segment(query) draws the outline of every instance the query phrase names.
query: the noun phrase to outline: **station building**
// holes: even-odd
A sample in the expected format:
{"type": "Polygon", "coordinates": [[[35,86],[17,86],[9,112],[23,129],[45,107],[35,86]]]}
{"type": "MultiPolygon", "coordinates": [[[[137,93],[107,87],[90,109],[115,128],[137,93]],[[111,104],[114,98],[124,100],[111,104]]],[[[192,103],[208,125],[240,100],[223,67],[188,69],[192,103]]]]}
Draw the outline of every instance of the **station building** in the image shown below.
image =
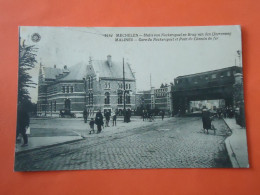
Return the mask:
{"type": "Polygon", "coordinates": [[[85,77],[86,71],[86,64],[80,63],[70,68],[70,69],[65,65],[63,69],[57,68],[55,64],[54,67],[46,67],[41,64],[40,67],[38,79],[38,90],[37,113],[40,116],[58,116],[61,109],[66,109],[76,114],[81,114],[85,104],[85,99],[84,82],[83,78],[85,77]]]}
{"type": "Polygon", "coordinates": [[[134,74],[131,68],[129,63],[125,62],[124,65],[125,82],[124,84],[123,78],[123,62],[117,62],[112,60],[112,56],[108,55],[106,60],[96,60],[90,59],[89,63],[87,66],[87,72],[85,80],[86,92],[86,106],[89,113],[96,113],[99,109],[103,112],[118,112],[119,116],[123,114],[124,104],[124,92],[125,94],[125,98],[126,110],[134,110],[135,108],[136,81],[134,74]]]}

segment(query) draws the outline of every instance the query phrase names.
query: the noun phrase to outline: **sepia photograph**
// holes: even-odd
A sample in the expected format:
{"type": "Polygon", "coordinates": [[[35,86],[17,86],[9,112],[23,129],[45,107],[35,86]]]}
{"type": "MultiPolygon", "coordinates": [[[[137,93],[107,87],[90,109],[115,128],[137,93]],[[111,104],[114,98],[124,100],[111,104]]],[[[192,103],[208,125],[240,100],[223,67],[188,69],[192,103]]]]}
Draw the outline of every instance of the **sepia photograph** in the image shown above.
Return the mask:
{"type": "Polygon", "coordinates": [[[14,171],[90,170],[107,169],[144,169],[167,168],[249,168],[247,145],[243,82],[241,26],[228,26],[157,27],[51,27],[23,26],[19,27],[19,63],[17,99],[17,117],[14,171]]]}

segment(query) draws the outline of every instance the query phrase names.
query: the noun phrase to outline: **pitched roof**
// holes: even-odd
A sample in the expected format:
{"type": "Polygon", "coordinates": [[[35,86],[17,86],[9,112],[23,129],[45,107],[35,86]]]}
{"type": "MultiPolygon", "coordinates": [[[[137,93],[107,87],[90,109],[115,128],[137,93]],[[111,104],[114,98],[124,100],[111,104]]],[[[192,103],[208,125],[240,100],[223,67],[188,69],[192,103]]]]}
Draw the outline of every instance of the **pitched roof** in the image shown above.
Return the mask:
{"type": "Polygon", "coordinates": [[[65,81],[74,80],[83,80],[83,79],[86,75],[86,64],[83,62],[81,62],[69,68],[69,72],[68,75],[58,80],[67,80],[65,81]]]}
{"type": "Polygon", "coordinates": [[[45,79],[60,80],[64,81],[77,80],[82,80],[86,75],[86,64],[82,62],[70,67],[66,70],[58,68],[48,67],[43,67],[43,71],[45,76],[45,79]],[[60,75],[61,77],[59,78],[55,77],[60,75]]]}
{"type": "Polygon", "coordinates": [[[43,71],[45,76],[45,79],[56,79],[56,75],[62,74],[63,72],[63,70],[58,68],[47,67],[43,67],[43,71]]]}
{"type": "MultiPolygon", "coordinates": [[[[96,74],[98,73],[99,75],[99,77],[106,78],[115,78],[120,79],[118,78],[123,78],[123,62],[116,62],[112,61],[111,64],[111,66],[109,65],[107,60],[92,60],[91,64],[92,64],[93,67],[96,74]]],[[[133,73],[128,63],[125,63],[125,79],[135,80],[134,74],[133,73]]]]}

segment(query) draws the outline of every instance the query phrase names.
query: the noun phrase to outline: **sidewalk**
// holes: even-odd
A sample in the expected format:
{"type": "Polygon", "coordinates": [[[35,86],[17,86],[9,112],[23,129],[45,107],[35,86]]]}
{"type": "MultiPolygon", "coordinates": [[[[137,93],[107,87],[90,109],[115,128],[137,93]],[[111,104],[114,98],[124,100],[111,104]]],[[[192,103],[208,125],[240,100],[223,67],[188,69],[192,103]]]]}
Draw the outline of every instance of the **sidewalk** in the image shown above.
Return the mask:
{"type": "Polygon", "coordinates": [[[224,119],[225,122],[232,132],[231,136],[226,139],[225,142],[225,143],[233,168],[249,168],[248,155],[247,146],[247,142],[246,129],[241,127],[238,125],[236,123],[235,119],[225,118],[224,119]]]}
{"type": "MultiPolygon", "coordinates": [[[[16,153],[19,152],[32,150],[44,147],[53,146],[58,144],[71,142],[84,139],[80,136],[56,136],[54,137],[28,137],[29,141],[29,142],[28,146],[24,147],[21,147],[22,143],[16,143],[15,150],[16,153]]],[[[22,141],[22,138],[21,139],[22,141]]]]}

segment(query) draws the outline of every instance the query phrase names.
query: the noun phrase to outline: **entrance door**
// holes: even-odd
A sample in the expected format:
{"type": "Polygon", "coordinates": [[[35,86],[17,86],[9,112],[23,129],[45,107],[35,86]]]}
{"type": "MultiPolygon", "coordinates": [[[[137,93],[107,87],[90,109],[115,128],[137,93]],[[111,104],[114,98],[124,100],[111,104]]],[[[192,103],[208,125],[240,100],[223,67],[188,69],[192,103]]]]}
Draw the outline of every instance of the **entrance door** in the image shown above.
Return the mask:
{"type": "Polygon", "coordinates": [[[71,101],[68,99],[66,99],[65,102],[65,110],[66,110],[70,111],[71,107],[71,101]]]}

